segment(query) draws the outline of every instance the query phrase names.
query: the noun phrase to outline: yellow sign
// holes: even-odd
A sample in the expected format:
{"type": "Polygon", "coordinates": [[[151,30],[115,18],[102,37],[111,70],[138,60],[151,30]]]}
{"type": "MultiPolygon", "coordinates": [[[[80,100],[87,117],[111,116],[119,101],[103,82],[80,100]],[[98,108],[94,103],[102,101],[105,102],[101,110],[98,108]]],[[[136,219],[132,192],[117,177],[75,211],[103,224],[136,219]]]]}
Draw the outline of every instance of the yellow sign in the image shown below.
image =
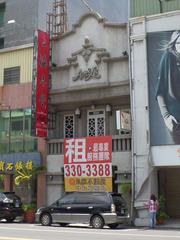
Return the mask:
{"type": "Polygon", "coordinates": [[[65,187],[66,191],[72,192],[75,191],[79,191],[83,192],[92,191],[102,192],[103,191],[112,192],[112,177],[71,177],[69,178],[65,178],[65,187]]]}
{"type": "MultiPolygon", "coordinates": [[[[15,162],[17,163],[9,162],[8,162],[0,160],[0,172],[2,172],[6,171],[11,172],[15,170],[16,171],[22,169],[22,166],[24,162],[20,161],[15,162]]],[[[28,170],[32,170],[33,168],[33,162],[32,160],[28,160],[25,164],[25,165],[28,170]]]]}

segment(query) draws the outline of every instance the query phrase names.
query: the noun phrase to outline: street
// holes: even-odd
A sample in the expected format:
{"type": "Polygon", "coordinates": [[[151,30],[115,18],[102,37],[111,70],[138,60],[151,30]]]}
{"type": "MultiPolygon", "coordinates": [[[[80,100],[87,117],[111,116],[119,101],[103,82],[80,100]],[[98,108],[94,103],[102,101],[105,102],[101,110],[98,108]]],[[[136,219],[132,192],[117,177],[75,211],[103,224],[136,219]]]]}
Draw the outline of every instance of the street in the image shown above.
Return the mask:
{"type": "Polygon", "coordinates": [[[55,225],[48,227],[44,227],[38,224],[10,223],[0,222],[0,240],[55,240],[59,239],[66,240],[85,240],[83,239],[89,240],[91,239],[95,240],[99,240],[100,237],[104,240],[136,240],[165,240],[180,239],[180,230],[152,230],[145,228],[121,228],[114,230],[107,228],[102,229],[98,230],[85,226],[80,225],[82,226],[60,227],[59,225],[55,225]]]}

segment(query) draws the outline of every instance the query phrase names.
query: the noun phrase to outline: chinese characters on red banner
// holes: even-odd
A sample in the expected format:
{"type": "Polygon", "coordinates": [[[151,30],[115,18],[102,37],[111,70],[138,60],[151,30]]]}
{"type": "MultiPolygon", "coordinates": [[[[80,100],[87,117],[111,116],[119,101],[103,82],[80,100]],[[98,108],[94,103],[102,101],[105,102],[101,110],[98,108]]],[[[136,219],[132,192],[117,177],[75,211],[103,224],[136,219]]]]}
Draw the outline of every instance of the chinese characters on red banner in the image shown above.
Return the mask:
{"type": "Polygon", "coordinates": [[[65,186],[65,191],[112,191],[112,168],[111,164],[112,160],[112,136],[101,136],[99,137],[76,138],[70,139],[65,139],[64,152],[64,164],[65,186]]]}
{"type": "Polygon", "coordinates": [[[47,135],[48,121],[48,102],[49,80],[49,74],[50,42],[50,38],[48,33],[42,31],[38,31],[37,33],[35,45],[34,50],[33,76],[32,95],[32,127],[33,135],[41,137],[46,137],[47,135]]]}

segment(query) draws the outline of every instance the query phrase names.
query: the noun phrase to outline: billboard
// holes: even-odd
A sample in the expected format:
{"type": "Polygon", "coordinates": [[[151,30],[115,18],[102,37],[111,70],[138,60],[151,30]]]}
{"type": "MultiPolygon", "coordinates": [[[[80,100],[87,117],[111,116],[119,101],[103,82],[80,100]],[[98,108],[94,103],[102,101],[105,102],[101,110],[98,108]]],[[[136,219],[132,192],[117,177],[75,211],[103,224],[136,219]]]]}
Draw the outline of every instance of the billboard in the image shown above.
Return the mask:
{"type": "Polygon", "coordinates": [[[32,94],[32,135],[40,137],[46,137],[47,135],[48,121],[48,102],[49,80],[49,70],[50,48],[50,38],[48,33],[38,30],[36,34],[35,35],[34,45],[33,60],[33,71],[32,94]]]}
{"type": "Polygon", "coordinates": [[[75,138],[65,139],[64,144],[64,167],[65,189],[66,192],[79,191],[84,191],[82,192],[91,191],[105,191],[112,192],[112,136],[99,136],[97,137],[75,138]]]}
{"type": "Polygon", "coordinates": [[[180,36],[180,31],[165,31],[159,32],[149,33],[147,37],[147,45],[148,67],[148,80],[150,115],[150,126],[151,146],[168,145],[172,144],[179,145],[180,143],[180,36]]]}

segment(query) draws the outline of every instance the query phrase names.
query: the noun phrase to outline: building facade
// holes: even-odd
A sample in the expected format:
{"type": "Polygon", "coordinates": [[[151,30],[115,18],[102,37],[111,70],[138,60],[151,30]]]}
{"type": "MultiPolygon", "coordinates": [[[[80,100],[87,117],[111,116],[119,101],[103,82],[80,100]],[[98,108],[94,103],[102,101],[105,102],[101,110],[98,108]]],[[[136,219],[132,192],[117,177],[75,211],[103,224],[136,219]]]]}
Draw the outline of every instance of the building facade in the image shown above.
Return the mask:
{"type": "MultiPolygon", "coordinates": [[[[14,174],[18,167],[20,162],[27,162],[30,155],[34,164],[46,164],[45,139],[31,136],[31,114],[33,50],[34,33],[36,29],[45,30],[46,26],[46,13],[52,12],[53,1],[49,0],[45,1],[41,0],[29,0],[25,2],[8,0],[1,0],[0,3],[0,72],[1,79],[0,86],[0,120],[1,124],[0,135],[1,173],[5,176],[4,189],[10,191],[15,189],[14,182],[14,174]]],[[[98,121],[102,120],[103,135],[113,132],[114,138],[114,149],[122,148],[126,155],[130,154],[130,136],[124,135],[120,137],[123,139],[116,138],[120,131],[118,126],[112,130],[105,117],[111,119],[111,113],[118,115],[118,106],[115,111],[110,104],[118,93],[113,93],[108,104],[104,104],[103,111],[99,111],[101,116],[95,116],[94,120],[98,126],[98,121]]],[[[72,107],[65,106],[62,118],[60,109],[64,105],[63,101],[60,107],[54,113],[54,105],[50,104],[50,120],[49,139],[59,139],[62,143],[65,136],[63,124],[57,125],[62,122],[62,119],[66,119],[66,123],[71,122],[72,107]],[[55,120],[57,128],[53,132],[55,120]],[[64,117],[66,111],[68,116],[64,117]]],[[[127,22],[127,1],[122,0],[118,2],[114,1],[111,3],[115,6],[111,13],[109,10],[109,5],[108,1],[92,1],[91,8],[98,11],[113,21],[127,22]]],[[[67,0],[68,20],[68,26],[77,21],[79,16],[90,10],[79,0],[74,1],[67,0]]],[[[51,169],[48,173],[47,180],[43,174],[39,175],[34,197],[37,198],[37,205],[42,207],[46,202],[46,179],[48,183],[51,173],[51,169]]],[[[122,39],[123,58],[114,56],[112,62],[122,62],[122,84],[126,92],[128,92],[128,84],[123,81],[128,81],[128,77],[124,77],[127,73],[127,64],[125,63],[127,59],[127,51],[126,40],[122,39]]],[[[88,135],[85,124],[83,130],[78,129],[74,130],[81,123],[77,121],[77,110],[73,118],[73,134],[79,137],[88,135]]],[[[95,93],[92,94],[93,90],[99,83],[95,81],[95,85],[91,86],[84,95],[88,94],[92,95],[87,101],[94,111],[97,107],[97,99],[94,104],[95,93]]],[[[129,114],[129,94],[126,93],[122,100],[123,109],[129,114]]],[[[63,48],[67,47],[63,61],[65,62],[77,48],[72,45],[71,52],[68,52],[69,46],[63,43],[63,48]]],[[[130,169],[128,160],[125,176],[125,181],[130,179],[130,169]]],[[[97,52],[103,53],[108,56],[108,52],[98,48],[97,52]]],[[[52,61],[56,62],[57,56],[53,50],[52,61]]],[[[79,103],[82,99],[78,99],[76,104],[79,108],[83,107],[79,103]]],[[[79,49],[83,46],[82,38],[79,44],[79,49]]],[[[103,105],[103,96],[98,105],[103,105]]],[[[60,188],[63,193],[62,181],[60,181],[60,188]]],[[[63,69],[65,64],[61,62],[59,64],[63,69]]],[[[15,190],[21,195],[21,188],[15,190]]],[[[122,178],[124,173],[118,170],[122,178]]],[[[48,142],[48,150],[52,145],[48,142]]],[[[62,92],[64,88],[58,86],[62,92]]],[[[99,130],[95,129],[95,136],[99,130]]],[[[117,85],[115,78],[113,84],[117,85]]],[[[67,34],[73,35],[73,31],[67,34]]],[[[104,95],[109,94],[106,89],[106,94],[102,93],[104,95]]],[[[48,202],[52,201],[54,194],[49,201],[48,202]]],[[[107,62],[106,65],[113,65],[107,62]]],[[[59,105],[60,101],[54,104],[59,105]]],[[[116,29],[116,24],[114,24],[114,29],[116,29]]],[[[126,26],[122,24],[122,29],[126,26]]],[[[97,51],[95,46],[93,51],[97,51]]],[[[71,104],[75,99],[71,99],[71,104]]],[[[73,108],[78,109],[78,107],[73,106],[73,108]]],[[[63,79],[64,84],[67,81],[63,79]]],[[[87,119],[84,112],[84,118],[87,119]]],[[[56,162],[53,168],[56,168],[56,162]]],[[[67,95],[66,100],[70,97],[67,95]]],[[[52,86],[56,88],[56,84],[52,86]]],[[[53,73],[58,70],[53,70],[53,73]]],[[[115,119],[112,123],[115,124],[115,119]]],[[[117,182],[121,180],[116,179],[117,182]]]]}
{"type": "MultiPolygon", "coordinates": [[[[3,189],[7,191],[12,191],[14,190],[21,196],[23,189],[14,185],[14,174],[19,168],[23,161],[28,166],[45,164],[45,143],[43,139],[39,139],[31,136],[31,110],[32,80],[33,50],[34,32],[39,28],[45,31],[46,25],[46,14],[49,10],[51,6],[51,1],[18,1],[7,0],[5,1],[0,1],[0,74],[1,78],[0,83],[0,150],[1,172],[4,176],[4,184],[3,189]]],[[[37,200],[37,205],[43,205],[45,202],[45,175],[39,174],[37,182],[32,190],[34,202],[37,200]]]]}
{"type": "Polygon", "coordinates": [[[156,14],[168,12],[178,10],[180,10],[180,2],[177,0],[129,0],[129,16],[130,18],[140,16],[144,16],[156,14]]]}
{"type": "MultiPolygon", "coordinates": [[[[47,143],[48,148],[47,163],[47,204],[51,203],[64,193],[64,139],[105,136],[112,136],[112,152],[113,178],[113,191],[121,191],[122,183],[131,184],[131,140],[130,117],[130,102],[129,81],[127,24],[113,23],[107,21],[95,12],[90,12],[81,16],[79,20],[73,26],[72,31],[67,32],[59,39],[52,41],[52,54],[53,64],[51,70],[51,78],[52,83],[50,92],[49,109],[49,133],[47,143]],[[120,124],[120,117],[124,116],[126,120],[127,125],[120,124]]],[[[127,197],[131,198],[129,192],[127,197]]]]}
{"type": "MultiPolygon", "coordinates": [[[[151,193],[155,193],[159,197],[164,195],[165,201],[166,213],[172,218],[180,218],[180,213],[179,203],[180,197],[180,192],[178,187],[179,181],[180,164],[179,157],[179,139],[175,138],[178,127],[178,116],[179,112],[177,107],[172,113],[171,106],[175,106],[178,99],[175,93],[175,89],[179,89],[178,85],[174,87],[170,67],[173,57],[178,50],[175,46],[178,38],[179,30],[179,11],[175,11],[162,14],[153,15],[144,17],[138,17],[130,19],[131,69],[131,93],[133,132],[133,145],[132,149],[133,159],[133,201],[136,214],[134,216],[136,225],[141,226],[148,225],[148,213],[144,204],[150,198],[151,193]],[[174,120],[169,120],[170,126],[166,120],[170,115],[175,115],[174,120]],[[176,101],[169,105],[169,99],[176,101]],[[164,63],[169,59],[169,66],[164,63]],[[167,56],[172,56],[171,60],[167,56]],[[163,112],[164,108],[168,111],[163,112]],[[169,115],[164,114],[170,112],[169,115]]],[[[177,71],[173,69],[174,79],[178,78],[178,62],[173,64],[177,71]]]]}

